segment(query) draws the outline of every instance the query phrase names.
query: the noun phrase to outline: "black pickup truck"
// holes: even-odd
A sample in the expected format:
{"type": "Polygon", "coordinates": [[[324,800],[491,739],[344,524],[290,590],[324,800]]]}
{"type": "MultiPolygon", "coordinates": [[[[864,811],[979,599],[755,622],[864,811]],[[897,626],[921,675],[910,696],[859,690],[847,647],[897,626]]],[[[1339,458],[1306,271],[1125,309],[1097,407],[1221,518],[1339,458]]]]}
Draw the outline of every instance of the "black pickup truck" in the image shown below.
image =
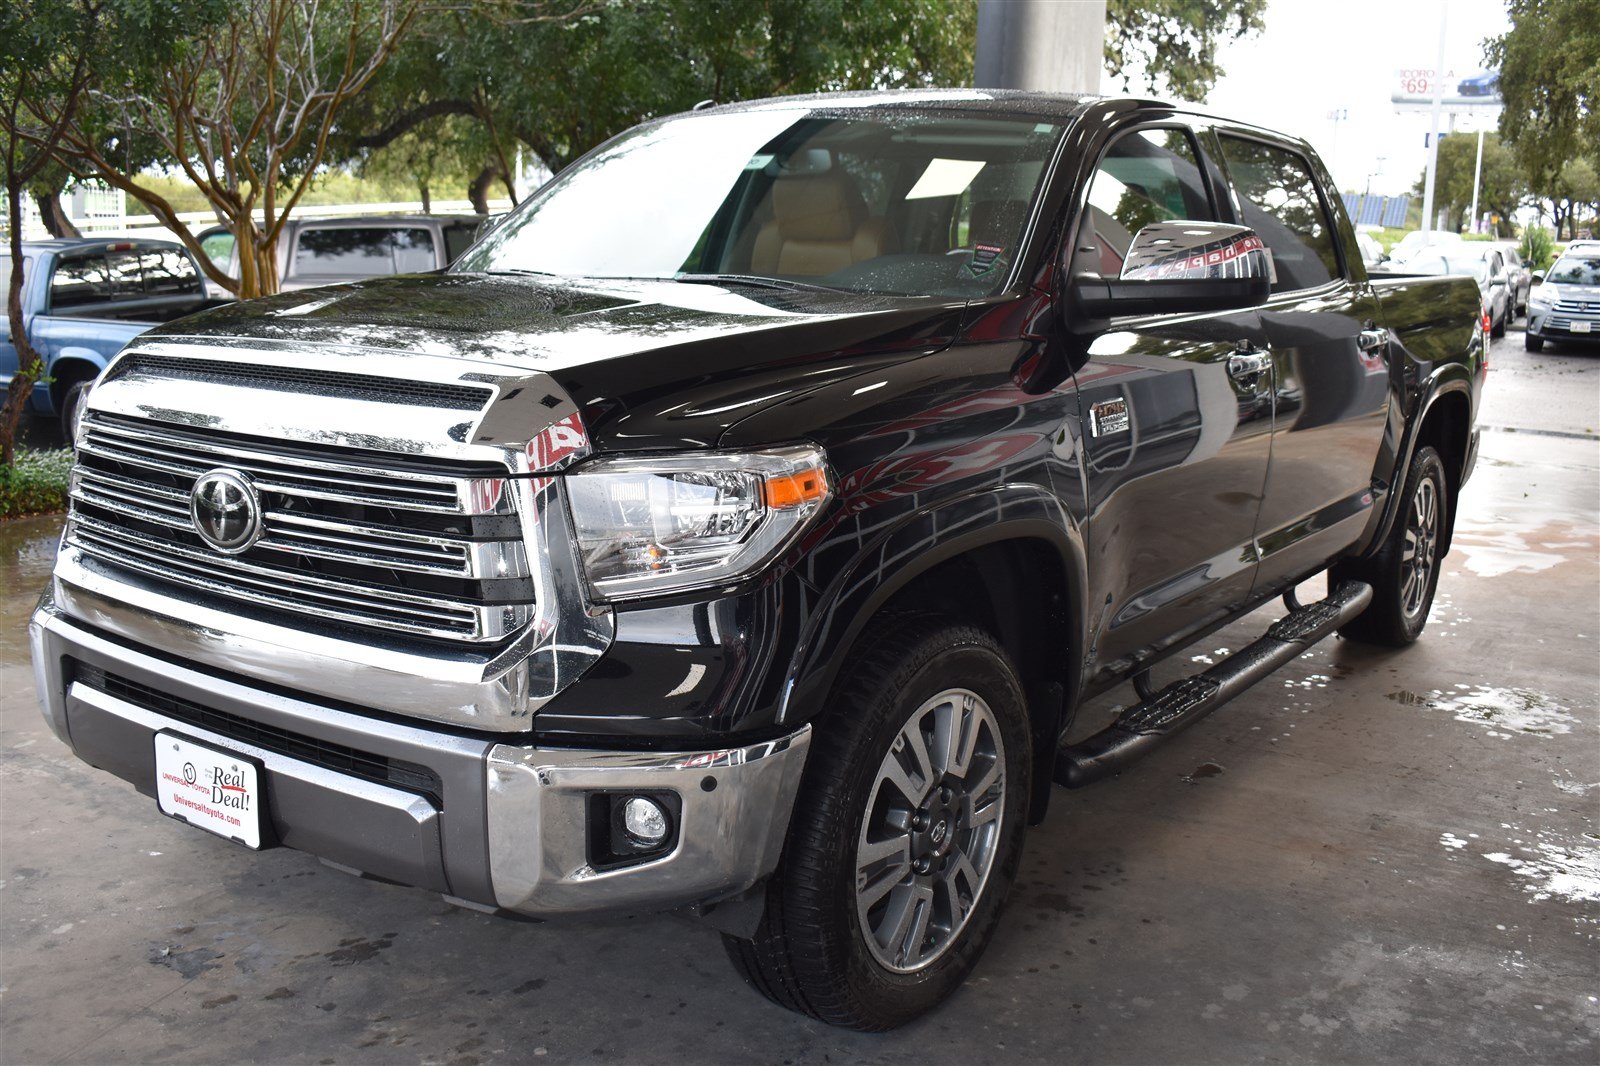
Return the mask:
{"type": "Polygon", "coordinates": [[[63,549],[30,631],[45,717],[79,757],[131,783],[166,813],[251,847],[299,847],[348,872],[435,890],[460,906],[540,918],[595,911],[688,908],[718,927],[747,981],[779,1004],[843,1026],[891,1028],[933,1007],[968,975],[995,929],[1031,823],[1043,815],[1053,782],[1076,788],[1115,772],[1329,634],[1402,646],[1422,633],[1474,450],[1486,350],[1472,278],[1368,279],[1335,190],[1305,141],[1161,103],[967,90],[816,96],[711,108],[638,126],[572,165],[444,272],[366,282],[224,307],[138,337],[90,392],[63,549]],[[1257,642],[1157,691],[1152,666],[1279,595],[1288,610],[1257,642]],[[1128,682],[1139,697],[1114,723],[1079,743],[1061,744],[1079,705],[1128,682]],[[1300,606],[1294,587],[1325,571],[1328,597],[1300,606]]]}

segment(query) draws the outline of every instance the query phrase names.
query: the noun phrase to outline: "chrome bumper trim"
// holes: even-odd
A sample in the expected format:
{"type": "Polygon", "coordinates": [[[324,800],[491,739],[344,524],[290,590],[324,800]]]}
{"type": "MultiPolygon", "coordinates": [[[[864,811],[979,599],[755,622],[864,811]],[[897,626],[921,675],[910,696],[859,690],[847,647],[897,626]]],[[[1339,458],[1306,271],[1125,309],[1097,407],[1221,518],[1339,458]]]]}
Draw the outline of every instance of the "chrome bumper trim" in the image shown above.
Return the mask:
{"type": "Polygon", "coordinates": [[[618,909],[665,909],[726,898],[754,885],[777,866],[809,746],[810,725],[782,738],[739,748],[697,753],[652,753],[533,749],[497,744],[488,755],[488,824],[491,879],[497,904],[507,910],[539,917],[618,909]],[[589,794],[635,790],[676,793],[682,804],[676,848],[666,856],[634,866],[600,871],[589,865],[586,832],[589,794]]]}
{"type": "MultiPolygon", "coordinates": [[[[276,832],[284,843],[344,867],[439,891],[475,904],[541,917],[612,911],[662,910],[723,899],[753,885],[777,866],[809,746],[810,725],[779,739],[707,752],[652,753],[538,748],[455,735],[427,727],[380,720],[277,693],[168,661],[75,623],[47,591],[29,624],[40,710],[53,732],[83,760],[148,791],[153,785],[153,733],[165,728],[262,759],[276,832]],[[442,781],[443,806],[411,792],[345,774],[194,725],[73,680],[62,669],[66,657],[250,722],[424,766],[442,781]],[[664,857],[624,868],[596,871],[587,863],[588,793],[634,790],[676,793],[681,802],[677,847],[664,857]]],[[[171,621],[151,617],[152,626],[172,627],[171,621]]]]}

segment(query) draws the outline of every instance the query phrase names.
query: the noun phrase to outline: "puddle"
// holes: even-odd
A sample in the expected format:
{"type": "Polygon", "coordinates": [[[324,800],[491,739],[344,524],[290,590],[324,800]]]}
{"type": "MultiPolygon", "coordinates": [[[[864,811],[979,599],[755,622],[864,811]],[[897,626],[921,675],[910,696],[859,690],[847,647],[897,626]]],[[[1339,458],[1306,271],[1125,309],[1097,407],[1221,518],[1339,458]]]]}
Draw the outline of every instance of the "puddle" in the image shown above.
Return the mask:
{"type": "Polygon", "coordinates": [[[1457,528],[1452,541],[1452,553],[1461,552],[1466,569],[1479,576],[1490,578],[1516,573],[1538,573],[1551,569],[1565,561],[1592,561],[1600,544],[1592,530],[1565,521],[1540,525],[1519,523],[1504,515],[1491,515],[1468,521],[1463,514],[1463,523],[1457,528]]]}
{"type": "Polygon", "coordinates": [[[1547,695],[1529,689],[1486,686],[1458,686],[1459,690],[1447,693],[1436,689],[1425,695],[1406,690],[1389,693],[1387,698],[1400,704],[1447,711],[1460,721],[1487,727],[1488,735],[1503,738],[1519,733],[1545,737],[1571,733],[1579,721],[1568,709],[1547,695]]]}
{"type": "Polygon", "coordinates": [[[7,663],[16,661],[19,653],[26,659],[26,624],[40,592],[47,582],[54,563],[61,530],[62,515],[25,518],[0,522],[0,627],[0,657],[7,663]]]}
{"type": "Polygon", "coordinates": [[[1529,882],[1523,889],[1537,902],[1557,898],[1574,902],[1600,902],[1600,847],[1582,845],[1574,846],[1540,841],[1533,849],[1523,847],[1517,856],[1502,852],[1484,853],[1483,858],[1508,867],[1529,882]]]}

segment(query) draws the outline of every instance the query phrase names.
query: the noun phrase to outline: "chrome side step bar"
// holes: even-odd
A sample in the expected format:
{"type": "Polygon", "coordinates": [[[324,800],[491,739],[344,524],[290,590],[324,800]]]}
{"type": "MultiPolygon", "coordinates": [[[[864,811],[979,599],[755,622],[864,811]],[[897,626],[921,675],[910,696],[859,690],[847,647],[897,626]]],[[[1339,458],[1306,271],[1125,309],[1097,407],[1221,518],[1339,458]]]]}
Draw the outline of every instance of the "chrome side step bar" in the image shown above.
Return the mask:
{"type": "Polygon", "coordinates": [[[1178,680],[1124,711],[1112,725],[1076,744],[1058,749],[1054,776],[1057,783],[1069,788],[1079,788],[1118,772],[1189,725],[1233,699],[1361,613],[1372,600],[1372,586],[1358,581],[1345,581],[1323,601],[1295,609],[1269,627],[1264,636],[1200,674],[1178,680]]]}

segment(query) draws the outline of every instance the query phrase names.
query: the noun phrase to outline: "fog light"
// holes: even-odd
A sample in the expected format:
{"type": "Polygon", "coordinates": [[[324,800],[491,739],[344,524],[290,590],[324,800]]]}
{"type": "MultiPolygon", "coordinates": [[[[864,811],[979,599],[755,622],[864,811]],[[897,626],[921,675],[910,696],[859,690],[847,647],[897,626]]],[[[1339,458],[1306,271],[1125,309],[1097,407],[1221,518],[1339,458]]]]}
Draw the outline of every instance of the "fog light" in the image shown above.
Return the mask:
{"type": "Polygon", "coordinates": [[[628,799],[624,806],[624,827],[627,833],[640,843],[648,846],[661,843],[667,836],[669,829],[667,814],[658,803],[648,798],[635,796],[628,799]]]}

